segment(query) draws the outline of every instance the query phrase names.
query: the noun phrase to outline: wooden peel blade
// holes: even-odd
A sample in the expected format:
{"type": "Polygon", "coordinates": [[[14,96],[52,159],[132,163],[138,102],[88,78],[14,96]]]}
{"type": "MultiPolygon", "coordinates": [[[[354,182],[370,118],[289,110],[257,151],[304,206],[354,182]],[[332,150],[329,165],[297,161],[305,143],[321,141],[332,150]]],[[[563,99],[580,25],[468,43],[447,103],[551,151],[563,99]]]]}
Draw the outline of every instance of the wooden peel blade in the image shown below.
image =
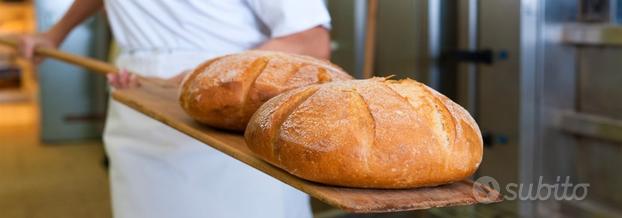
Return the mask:
{"type": "Polygon", "coordinates": [[[441,186],[410,189],[370,189],[338,187],[311,182],[292,175],[262,160],[249,150],[241,133],[219,130],[197,123],[185,113],[178,103],[176,90],[167,89],[156,86],[142,86],[144,87],[119,90],[112,95],[115,99],[144,114],[151,117],[228,155],[287,184],[308,194],[330,205],[347,211],[364,213],[373,212],[387,212],[426,209],[437,207],[443,207],[497,202],[502,200],[502,196],[495,190],[484,184],[475,183],[467,180],[441,186]]]}
{"type": "MultiPolygon", "coordinates": [[[[262,160],[256,156],[247,148],[243,136],[239,133],[218,130],[197,123],[185,113],[178,103],[177,96],[177,85],[165,80],[147,77],[140,77],[141,86],[132,88],[115,90],[112,94],[114,99],[126,105],[214,148],[301,191],[330,205],[347,211],[360,213],[401,211],[476,204],[481,203],[490,203],[502,201],[502,195],[497,191],[491,188],[486,184],[481,184],[466,180],[450,184],[433,187],[391,190],[383,189],[368,189],[337,187],[312,182],[298,178],[262,160]]],[[[43,48],[36,48],[36,54],[53,58],[86,68],[100,74],[105,74],[119,71],[116,67],[107,63],[88,58],[62,52],[55,49],[43,48]]],[[[13,40],[0,37],[0,44],[5,44],[17,48],[17,43],[13,40]]]]}

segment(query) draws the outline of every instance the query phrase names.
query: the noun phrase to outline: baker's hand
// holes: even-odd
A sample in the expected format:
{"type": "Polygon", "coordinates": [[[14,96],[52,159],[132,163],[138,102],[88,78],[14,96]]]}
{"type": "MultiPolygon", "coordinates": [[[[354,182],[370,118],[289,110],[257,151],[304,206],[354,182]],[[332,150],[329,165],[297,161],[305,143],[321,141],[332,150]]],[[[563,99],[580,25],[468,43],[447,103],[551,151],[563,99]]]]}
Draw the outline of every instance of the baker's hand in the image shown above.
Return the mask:
{"type": "Polygon", "coordinates": [[[36,48],[44,47],[49,48],[57,48],[59,43],[53,37],[46,33],[39,33],[32,35],[26,35],[18,36],[17,39],[18,52],[20,56],[34,62],[35,64],[39,64],[43,59],[43,57],[34,55],[34,52],[36,48]]]}
{"type": "Polygon", "coordinates": [[[140,86],[139,80],[138,80],[136,75],[128,72],[128,71],[122,69],[119,72],[106,74],[109,85],[115,88],[120,89],[131,88],[140,86]]]}

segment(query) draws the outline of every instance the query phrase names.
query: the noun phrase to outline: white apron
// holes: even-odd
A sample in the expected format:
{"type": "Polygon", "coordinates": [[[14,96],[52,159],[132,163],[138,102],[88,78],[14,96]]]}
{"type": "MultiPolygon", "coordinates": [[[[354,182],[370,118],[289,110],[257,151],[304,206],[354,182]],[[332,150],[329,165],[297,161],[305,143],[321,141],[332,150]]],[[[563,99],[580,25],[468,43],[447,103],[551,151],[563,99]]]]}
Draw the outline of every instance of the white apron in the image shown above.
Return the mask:
{"type": "MultiPolygon", "coordinates": [[[[254,217],[277,218],[302,218],[311,217],[309,199],[305,194],[288,186],[281,182],[171,128],[111,99],[110,101],[104,139],[107,153],[110,159],[110,177],[114,218],[177,218],[206,217],[247,218],[254,217]]],[[[129,54],[122,54],[117,61],[118,67],[149,76],[165,78],[171,77],[183,70],[189,69],[217,54],[151,51],[129,54]]]]}

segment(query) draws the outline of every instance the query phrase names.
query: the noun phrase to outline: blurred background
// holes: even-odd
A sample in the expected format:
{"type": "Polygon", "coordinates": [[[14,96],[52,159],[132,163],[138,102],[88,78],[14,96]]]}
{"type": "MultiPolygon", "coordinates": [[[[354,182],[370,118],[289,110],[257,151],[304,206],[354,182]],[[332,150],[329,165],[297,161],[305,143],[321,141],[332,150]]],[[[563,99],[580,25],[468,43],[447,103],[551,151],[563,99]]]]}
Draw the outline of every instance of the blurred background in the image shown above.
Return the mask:
{"type": "MultiPolygon", "coordinates": [[[[447,208],[392,214],[349,214],[313,200],[314,213],[317,218],[344,217],[622,217],[622,134],[622,0],[396,0],[386,1],[364,0],[326,0],[333,19],[332,41],[332,61],[358,77],[381,76],[410,77],[425,83],[438,90],[462,105],[475,117],[484,135],[485,151],[483,163],[474,177],[491,176],[501,184],[516,183],[522,184],[555,183],[568,177],[573,184],[590,183],[587,199],[570,201],[546,200],[508,200],[497,204],[447,208]]],[[[12,49],[0,46],[0,217],[111,217],[106,159],[100,139],[106,107],[107,89],[104,78],[58,61],[48,60],[36,67],[18,58],[12,49]]],[[[31,1],[0,1],[0,35],[25,34],[47,29],[56,22],[72,2],[71,0],[31,1]]],[[[102,14],[85,22],[72,33],[62,46],[64,51],[105,60],[112,56],[110,33],[102,14]]]]}

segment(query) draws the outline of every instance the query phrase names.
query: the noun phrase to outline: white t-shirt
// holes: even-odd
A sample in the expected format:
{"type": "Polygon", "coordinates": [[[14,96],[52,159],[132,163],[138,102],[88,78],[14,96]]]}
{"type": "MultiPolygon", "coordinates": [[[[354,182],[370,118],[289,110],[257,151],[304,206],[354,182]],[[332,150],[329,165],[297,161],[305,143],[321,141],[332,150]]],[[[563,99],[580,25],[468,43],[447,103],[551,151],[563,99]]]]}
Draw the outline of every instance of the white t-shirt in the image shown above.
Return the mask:
{"type": "Polygon", "coordinates": [[[121,48],[126,51],[141,50],[202,51],[219,54],[229,53],[253,48],[270,38],[284,36],[305,30],[320,25],[330,28],[330,17],[322,0],[153,0],[106,0],[105,4],[113,32],[121,48]]]}
{"type": "MultiPolygon", "coordinates": [[[[306,195],[252,168],[117,102],[110,101],[104,137],[107,152],[111,161],[110,174],[114,216],[119,218],[134,217],[166,218],[171,217],[193,218],[206,217],[254,217],[269,218],[310,217],[310,209],[306,195]]],[[[118,67],[151,76],[168,77],[195,66],[210,57],[254,48],[271,37],[277,37],[295,33],[320,25],[328,27],[330,19],[322,0],[105,0],[105,5],[114,34],[122,50],[117,62],[118,67]]]]}

